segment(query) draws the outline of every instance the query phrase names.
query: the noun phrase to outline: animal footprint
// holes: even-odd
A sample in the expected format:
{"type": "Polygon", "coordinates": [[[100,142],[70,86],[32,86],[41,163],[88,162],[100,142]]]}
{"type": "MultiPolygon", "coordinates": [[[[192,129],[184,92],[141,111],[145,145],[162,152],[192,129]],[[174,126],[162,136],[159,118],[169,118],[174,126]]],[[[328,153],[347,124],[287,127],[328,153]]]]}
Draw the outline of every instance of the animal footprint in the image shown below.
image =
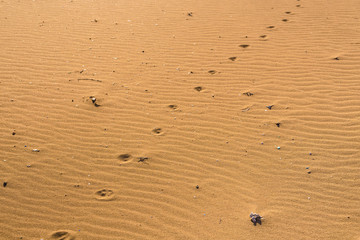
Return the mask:
{"type": "Polygon", "coordinates": [[[268,39],[267,35],[260,35],[259,38],[260,36],[260,40],[264,41],[268,40],[268,39]]]}
{"type": "Polygon", "coordinates": [[[154,128],[152,131],[153,134],[156,135],[162,135],[163,134],[163,130],[160,128],[154,128]]]}
{"type": "Polygon", "coordinates": [[[252,93],[250,92],[244,92],[243,95],[245,95],[249,97],[255,94],[252,93]]]}
{"type": "Polygon", "coordinates": [[[174,110],[177,110],[178,108],[178,106],[176,105],[170,104],[172,105],[168,105],[168,107],[174,110]]]}
{"type": "Polygon", "coordinates": [[[76,236],[75,238],[75,233],[72,231],[65,230],[61,230],[59,231],[54,232],[50,235],[49,239],[52,240],[75,240],[76,236]]]}
{"type": "Polygon", "coordinates": [[[139,157],[138,160],[138,162],[147,163],[147,161],[150,159],[147,157],[139,157]]]}
{"type": "Polygon", "coordinates": [[[204,89],[200,86],[196,87],[193,89],[195,90],[199,92],[200,92],[204,89]]]}
{"type": "Polygon", "coordinates": [[[98,200],[105,201],[109,201],[114,199],[115,197],[115,195],[113,191],[108,189],[104,189],[97,191],[95,194],[95,198],[98,200]]]}
{"type": "Polygon", "coordinates": [[[117,158],[121,160],[121,164],[128,163],[132,161],[133,159],[131,155],[129,154],[122,154],[118,156],[119,157],[117,158]]]}

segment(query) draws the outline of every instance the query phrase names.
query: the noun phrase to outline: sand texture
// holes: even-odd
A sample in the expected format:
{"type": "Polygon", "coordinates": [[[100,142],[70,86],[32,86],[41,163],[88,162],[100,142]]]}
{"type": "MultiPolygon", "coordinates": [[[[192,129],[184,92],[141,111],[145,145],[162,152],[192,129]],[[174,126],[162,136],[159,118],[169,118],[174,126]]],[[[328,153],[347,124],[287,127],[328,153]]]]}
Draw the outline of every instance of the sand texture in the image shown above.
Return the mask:
{"type": "Polygon", "coordinates": [[[51,240],[178,239],[225,240],[262,239],[333,239],[360,240],[360,0],[221,0],[1,0],[0,6],[0,240],[51,240]],[[249,216],[252,211],[263,216],[262,225],[253,226],[249,216]]]}

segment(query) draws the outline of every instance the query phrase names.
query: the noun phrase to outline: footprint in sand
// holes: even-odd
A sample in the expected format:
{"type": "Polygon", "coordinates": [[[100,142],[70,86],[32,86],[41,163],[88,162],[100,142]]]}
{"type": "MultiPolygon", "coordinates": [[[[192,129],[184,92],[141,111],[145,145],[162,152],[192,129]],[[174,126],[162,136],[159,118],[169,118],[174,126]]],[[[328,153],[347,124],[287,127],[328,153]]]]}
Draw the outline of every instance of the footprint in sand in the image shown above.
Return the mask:
{"type": "Polygon", "coordinates": [[[196,87],[193,89],[195,90],[199,92],[200,92],[204,89],[200,86],[196,87]]]}
{"type": "Polygon", "coordinates": [[[242,94],[249,97],[255,95],[253,93],[249,92],[245,92],[242,94]]]}
{"type": "Polygon", "coordinates": [[[156,135],[163,135],[164,133],[162,129],[160,128],[154,128],[152,131],[153,134],[156,135]]]}
{"type": "Polygon", "coordinates": [[[138,162],[144,163],[148,163],[147,162],[149,159],[149,157],[138,157],[138,162]]]}
{"type": "Polygon", "coordinates": [[[177,110],[178,108],[178,106],[173,104],[169,105],[168,106],[168,107],[174,110],[177,110]]]}
{"type": "Polygon", "coordinates": [[[261,35],[259,36],[260,40],[264,41],[268,40],[268,39],[267,35],[261,35]]]}
{"type": "Polygon", "coordinates": [[[75,238],[75,232],[67,230],[61,230],[51,233],[51,234],[49,238],[51,240],[75,240],[76,236],[75,238]]]}
{"type": "Polygon", "coordinates": [[[104,201],[109,201],[115,199],[115,195],[113,191],[109,189],[102,189],[96,192],[95,193],[95,197],[97,200],[104,201]]]}
{"type": "Polygon", "coordinates": [[[131,162],[133,159],[133,157],[129,154],[125,153],[127,154],[120,154],[118,157],[118,159],[122,162],[119,164],[123,164],[131,162]]]}

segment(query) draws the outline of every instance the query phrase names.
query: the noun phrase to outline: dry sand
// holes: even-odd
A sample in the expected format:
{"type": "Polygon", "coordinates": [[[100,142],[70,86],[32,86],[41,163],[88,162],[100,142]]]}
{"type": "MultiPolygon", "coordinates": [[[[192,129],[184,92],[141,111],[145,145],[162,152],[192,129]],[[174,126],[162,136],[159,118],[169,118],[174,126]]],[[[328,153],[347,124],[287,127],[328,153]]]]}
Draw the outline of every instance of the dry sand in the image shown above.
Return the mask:
{"type": "Polygon", "coordinates": [[[359,21],[360,1],[290,0],[198,0],[173,1],[129,0],[1,0],[0,5],[0,154],[0,239],[74,239],[78,240],[121,239],[360,239],[360,26],[359,21]],[[248,216],[255,211],[264,217],[262,225],[253,226],[248,216]]]}

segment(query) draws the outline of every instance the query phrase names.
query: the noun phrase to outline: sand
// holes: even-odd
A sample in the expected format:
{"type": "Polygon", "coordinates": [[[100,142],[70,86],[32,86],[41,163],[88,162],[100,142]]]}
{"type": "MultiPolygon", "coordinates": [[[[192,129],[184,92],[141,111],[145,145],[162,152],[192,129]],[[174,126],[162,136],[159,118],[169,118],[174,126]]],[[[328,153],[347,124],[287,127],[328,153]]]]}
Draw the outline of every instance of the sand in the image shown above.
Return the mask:
{"type": "Polygon", "coordinates": [[[2,0],[0,4],[0,184],[0,239],[63,239],[67,240],[132,239],[360,239],[360,26],[359,21],[360,1],[290,0],[263,1],[257,0],[188,0],[182,1],[160,0],[91,0],[2,0]],[[262,215],[262,225],[253,226],[249,216],[252,211],[262,215]]]}

